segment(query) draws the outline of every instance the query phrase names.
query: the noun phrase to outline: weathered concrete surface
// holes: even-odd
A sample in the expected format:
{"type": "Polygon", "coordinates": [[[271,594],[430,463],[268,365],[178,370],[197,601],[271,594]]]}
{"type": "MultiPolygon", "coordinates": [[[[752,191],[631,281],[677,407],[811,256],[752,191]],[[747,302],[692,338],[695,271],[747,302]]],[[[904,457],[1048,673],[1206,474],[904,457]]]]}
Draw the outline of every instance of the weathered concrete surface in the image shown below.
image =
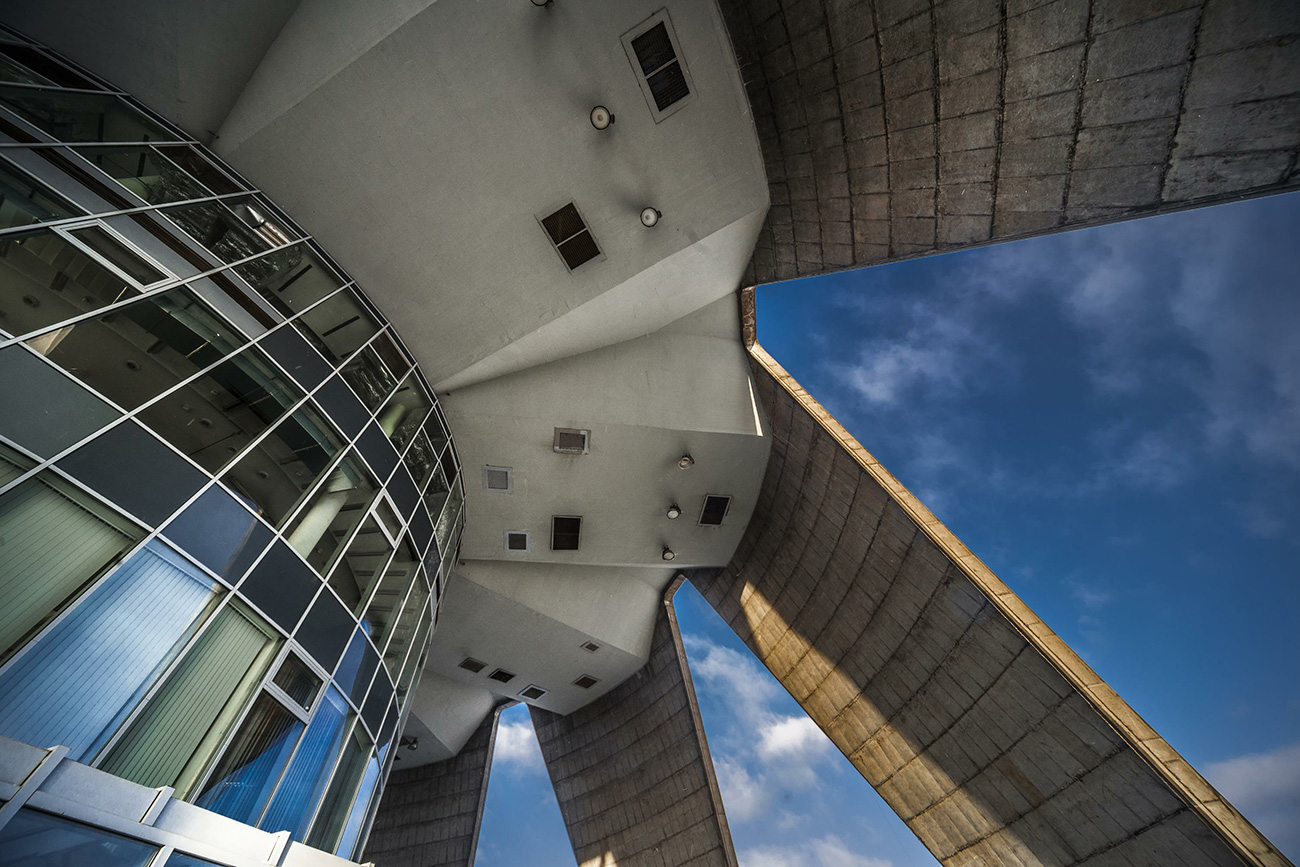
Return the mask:
{"type": "MultiPolygon", "coordinates": [[[[656,623],[649,661],[644,668],[594,703],[564,717],[530,706],[532,719],[579,867],[736,867],[737,863],[671,599],[684,579],[680,574],[667,590],[664,607],[656,623]]],[[[715,570],[685,570],[695,578],[714,575],[715,570]]]]}
{"type": "Polygon", "coordinates": [[[758,346],[751,346],[756,382],[775,441],[757,509],[732,563],[714,576],[692,576],[693,583],[938,859],[946,865],[1288,865],[1287,861],[1158,735],[758,346]]]}
{"type": "Polygon", "coordinates": [[[471,867],[474,861],[487,789],[499,714],[512,703],[507,701],[490,713],[456,756],[447,760],[406,770],[395,770],[390,774],[364,853],[365,860],[384,867],[471,867]]]}
{"type": "Polygon", "coordinates": [[[801,276],[930,252],[1300,187],[1300,5],[1292,0],[720,0],[747,86],[768,174],[772,206],[749,270],[750,284],[801,276]]]}

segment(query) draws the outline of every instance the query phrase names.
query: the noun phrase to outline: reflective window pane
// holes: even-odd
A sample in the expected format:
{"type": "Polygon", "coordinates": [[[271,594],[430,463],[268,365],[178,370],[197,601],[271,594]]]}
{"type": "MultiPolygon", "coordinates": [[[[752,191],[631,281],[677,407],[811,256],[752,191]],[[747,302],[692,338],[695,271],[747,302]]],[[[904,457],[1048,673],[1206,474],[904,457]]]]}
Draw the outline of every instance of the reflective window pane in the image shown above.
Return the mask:
{"type": "MultiPolygon", "coordinates": [[[[0,327],[11,334],[20,335],[36,330],[139,294],[138,288],[128,280],[106,267],[52,230],[35,230],[0,238],[0,327]]],[[[38,339],[34,345],[45,354],[44,347],[57,345],[65,329],[38,339]]]]}
{"type": "Polygon", "coordinates": [[[437,455],[424,431],[418,431],[404,456],[404,462],[417,487],[423,487],[437,465],[437,455]]]}
{"type": "Polygon", "coordinates": [[[336,690],[328,689],[299,746],[259,827],[272,832],[288,829],[295,840],[302,841],[316,807],[323,795],[333,767],[341,751],[349,714],[346,702],[336,690]]]}
{"type": "Polygon", "coordinates": [[[22,78],[8,79],[29,83],[53,84],[63,87],[82,89],[102,89],[96,83],[43,53],[33,46],[6,44],[0,46],[0,55],[7,61],[10,67],[19,67],[28,75],[22,78]]]}
{"type": "Polygon", "coordinates": [[[406,596],[419,564],[419,560],[408,539],[404,539],[398,547],[398,551],[379,582],[361,621],[361,628],[367,632],[376,647],[383,648],[389,631],[406,596]]]}
{"type": "Polygon", "coordinates": [[[289,653],[282,662],[273,680],[274,684],[304,709],[309,709],[323,681],[295,654],[289,653]]]}
{"type": "Polygon", "coordinates": [[[182,145],[164,145],[156,148],[163,155],[214,194],[223,195],[239,192],[243,189],[236,182],[214,166],[193,147],[182,145]]]}
{"type": "Polygon", "coordinates": [[[143,536],[141,529],[53,473],[43,472],[0,495],[0,662],[12,654],[121,558],[122,554],[143,536]]]}
{"type": "Polygon", "coordinates": [[[378,332],[380,325],[349,289],[331,297],[303,315],[300,324],[309,338],[314,340],[327,358],[339,363],[356,351],[378,332]]]}
{"type": "MultiPolygon", "coordinates": [[[[163,209],[158,212],[182,229],[223,262],[232,263],[269,250],[285,242],[287,235],[258,212],[252,196],[248,198],[198,203],[163,209]]],[[[245,267],[256,268],[258,263],[251,263],[245,267]]]]}
{"type": "Polygon", "coordinates": [[[346,606],[359,615],[363,603],[387,562],[393,547],[372,516],[364,522],[329,577],[328,582],[346,606]]]}
{"type": "Polygon", "coordinates": [[[261,814],[303,729],[302,723],[278,701],[264,692],[258,698],[195,801],[197,805],[245,823],[254,823],[261,814]]]}
{"type": "Polygon", "coordinates": [[[308,845],[328,851],[332,851],[337,841],[362,775],[371,756],[372,745],[361,725],[354,725],[352,734],[348,739],[307,841],[308,845]]]}
{"type": "Polygon", "coordinates": [[[334,674],[334,682],[358,705],[364,698],[379,664],[379,657],[367,639],[363,630],[358,629],[354,634],[334,674]]]}
{"type": "Polygon", "coordinates": [[[300,511],[286,537],[287,542],[322,574],[326,572],[367,511],[377,492],[377,484],[355,451],[351,450],[332,471],[304,509],[300,511]]]}
{"type": "Polygon", "coordinates": [[[229,354],[247,341],[184,286],[147,298],[94,319],[89,319],[28,341],[28,345],[109,398],[131,410],[229,354]]]}
{"type": "Polygon", "coordinates": [[[351,614],[329,593],[321,592],[293,637],[324,669],[333,670],[343,653],[356,627],[356,622],[351,614]]]}
{"type": "MultiPolygon", "coordinates": [[[[341,287],[343,283],[307,245],[300,244],[278,250],[251,262],[238,266],[234,269],[278,311],[288,317],[300,312],[341,287]]],[[[322,315],[314,315],[313,320],[320,319],[322,315]]],[[[325,305],[334,305],[332,300],[325,305]]]]}
{"type": "Polygon", "coordinates": [[[396,381],[380,359],[373,346],[367,346],[350,362],[341,371],[341,376],[345,379],[368,409],[377,412],[396,385],[396,381]]]}
{"type": "Polygon", "coordinates": [[[0,867],[79,867],[84,864],[99,867],[145,867],[151,863],[159,847],[24,807],[0,831],[0,867]]]}
{"type": "Polygon", "coordinates": [[[449,540],[453,531],[458,527],[463,501],[463,496],[459,484],[453,484],[449,495],[449,499],[436,523],[436,535],[440,549],[449,550],[449,540]]]}
{"type": "Polygon", "coordinates": [[[209,197],[211,193],[179,167],[148,146],[100,147],[79,148],[78,152],[124,187],[148,203],[155,205],[209,197]]]}
{"type": "Polygon", "coordinates": [[[283,421],[224,474],[223,481],[244,498],[246,504],[278,527],[298,503],[306,491],[327,468],[341,448],[339,439],[328,422],[313,410],[304,407],[283,421]]]}
{"type": "MultiPolygon", "coordinates": [[[[282,542],[276,541],[265,556],[250,573],[240,588],[241,593],[273,621],[287,632],[292,631],[319,590],[319,581],[308,567],[282,542]]],[[[321,663],[328,668],[333,664],[321,663]]]]}
{"type": "Polygon", "coordinates": [[[164,535],[218,575],[230,582],[238,580],[272,539],[272,533],[218,485],[208,489],[163,529],[164,535]]]}
{"type": "Polygon", "coordinates": [[[167,440],[210,472],[217,473],[254,439],[275,423],[305,395],[283,375],[256,346],[251,348],[227,360],[141,412],[139,418],[167,440]]]}
{"type": "Polygon", "coordinates": [[[0,734],[26,743],[68,745],[72,759],[85,761],[94,756],[192,635],[216,597],[219,585],[162,543],[153,540],[100,585],[0,677],[0,734]]]}
{"type": "Polygon", "coordinates": [[[49,190],[45,185],[0,160],[0,229],[6,229],[71,217],[79,213],[78,209],[49,190]]]}
{"type": "Polygon", "coordinates": [[[430,410],[432,403],[415,374],[411,373],[403,381],[396,391],[378,414],[378,420],[381,427],[393,443],[398,452],[402,451],[415,435],[430,410]]]}
{"type": "Polygon", "coordinates": [[[168,276],[125,245],[101,226],[93,225],[71,230],[71,234],[121,271],[143,286],[147,286],[166,280],[168,276]]]}
{"type": "Polygon", "coordinates": [[[0,103],[60,142],[114,142],[131,143],[177,140],[177,136],[166,131],[113,95],[49,90],[34,90],[0,85],[0,103]]]}
{"type": "Polygon", "coordinates": [[[421,619],[429,617],[426,606],[429,596],[429,591],[423,580],[417,577],[406,600],[383,653],[383,660],[391,675],[396,679],[408,651],[412,646],[421,619]]]}

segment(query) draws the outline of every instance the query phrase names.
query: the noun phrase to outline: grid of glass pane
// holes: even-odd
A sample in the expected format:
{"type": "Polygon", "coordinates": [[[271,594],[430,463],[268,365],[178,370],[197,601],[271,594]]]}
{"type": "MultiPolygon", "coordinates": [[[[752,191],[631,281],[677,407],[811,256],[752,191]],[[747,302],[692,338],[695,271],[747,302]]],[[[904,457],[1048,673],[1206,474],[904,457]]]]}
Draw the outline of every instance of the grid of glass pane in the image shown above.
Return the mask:
{"type": "MultiPolygon", "coordinates": [[[[111,504],[132,498],[112,485],[149,486],[158,466],[80,477],[70,455],[108,440],[116,414],[35,460],[0,439],[0,640],[0,732],[70,745],[85,762],[144,785],[163,786],[248,822],[283,827],[326,848],[350,852],[373,816],[395,722],[376,733],[400,673],[402,696],[412,688],[432,625],[428,600],[438,577],[420,566],[441,556],[422,511],[408,534],[413,501],[443,505],[460,475],[436,401],[387,323],[309,237],[182,132],[38,48],[0,41],[0,121],[57,147],[0,149],[0,346],[120,406],[139,435],[174,454],[199,487],[147,527],[126,519],[111,504]],[[252,603],[257,559],[276,545],[320,582],[311,613],[331,609],[358,624],[336,681],[324,680],[306,659],[307,624],[279,624],[252,603]],[[213,533],[168,531],[168,544],[150,535],[155,527],[176,526],[192,500],[214,501],[227,504],[213,533]],[[358,395],[360,416],[335,425],[346,388],[358,395]],[[128,214],[87,213],[71,202],[96,199],[128,214]],[[3,726],[19,716],[42,731],[23,734],[3,726]],[[56,459],[72,478],[48,470],[56,459]],[[66,686],[56,701],[51,682],[66,686]]],[[[439,507],[430,516],[459,525],[439,507]]]]}

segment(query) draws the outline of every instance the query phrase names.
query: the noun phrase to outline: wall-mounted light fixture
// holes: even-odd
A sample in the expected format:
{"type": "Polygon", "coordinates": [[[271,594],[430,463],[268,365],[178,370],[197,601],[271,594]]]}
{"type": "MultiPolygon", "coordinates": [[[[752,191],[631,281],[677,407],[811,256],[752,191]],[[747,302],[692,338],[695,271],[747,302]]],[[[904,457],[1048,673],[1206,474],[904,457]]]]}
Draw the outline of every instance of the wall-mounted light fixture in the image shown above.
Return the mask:
{"type": "Polygon", "coordinates": [[[668,519],[677,519],[681,514],[681,509],[675,502],[667,508],[666,515],[668,519]]]}
{"type": "Polygon", "coordinates": [[[531,0],[534,6],[541,8],[551,5],[552,0],[531,0]]]}
{"type": "Polygon", "coordinates": [[[666,561],[670,561],[675,560],[676,553],[666,546],[662,549],[662,559],[666,561]]]}
{"type": "Polygon", "coordinates": [[[689,469],[695,462],[692,456],[688,453],[682,456],[678,462],[679,469],[689,469]]]}
{"type": "Polygon", "coordinates": [[[648,228],[652,228],[659,222],[663,215],[660,211],[652,207],[645,207],[640,213],[640,219],[643,225],[648,228]]]}
{"type": "Polygon", "coordinates": [[[606,107],[602,105],[597,105],[590,111],[590,121],[593,127],[597,130],[604,130],[614,123],[615,117],[613,113],[606,107]]]}

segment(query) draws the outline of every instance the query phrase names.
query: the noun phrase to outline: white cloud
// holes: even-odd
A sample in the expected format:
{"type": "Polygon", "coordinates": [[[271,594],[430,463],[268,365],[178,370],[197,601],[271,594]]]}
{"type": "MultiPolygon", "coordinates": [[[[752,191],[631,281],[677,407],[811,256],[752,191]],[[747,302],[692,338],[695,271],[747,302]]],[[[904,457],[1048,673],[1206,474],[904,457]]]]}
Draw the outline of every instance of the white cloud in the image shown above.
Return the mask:
{"type": "Polygon", "coordinates": [[[498,725],[493,757],[493,764],[500,764],[523,771],[531,772],[544,770],[544,762],[531,724],[522,722],[505,722],[498,725]]]}
{"type": "Polygon", "coordinates": [[[817,725],[807,716],[777,717],[760,731],[757,749],[758,755],[766,760],[781,759],[807,760],[819,754],[826,754],[833,746],[817,725]]]}
{"type": "Polygon", "coordinates": [[[733,710],[742,720],[756,728],[764,718],[766,704],[779,696],[781,692],[768,673],[751,655],[739,653],[731,649],[717,645],[701,637],[687,634],[683,638],[690,660],[690,667],[693,679],[703,681],[702,685],[728,697],[733,710]]]}
{"type": "Polygon", "coordinates": [[[893,867],[889,860],[861,854],[850,850],[838,836],[832,834],[808,842],[798,847],[784,846],[760,846],[747,849],[737,854],[741,867],[893,867]]]}
{"type": "Polygon", "coordinates": [[[741,823],[749,822],[766,814],[770,805],[771,794],[761,781],[749,773],[743,763],[729,758],[716,758],[714,765],[727,817],[730,822],[741,823]]]}
{"type": "Polygon", "coordinates": [[[1268,752],[1246,755],[1206,765],[1204,769],[1206,778],[1277,846],[1292,857],[1300,853],[1300,741],[1280,747],[1268,752]]]}

